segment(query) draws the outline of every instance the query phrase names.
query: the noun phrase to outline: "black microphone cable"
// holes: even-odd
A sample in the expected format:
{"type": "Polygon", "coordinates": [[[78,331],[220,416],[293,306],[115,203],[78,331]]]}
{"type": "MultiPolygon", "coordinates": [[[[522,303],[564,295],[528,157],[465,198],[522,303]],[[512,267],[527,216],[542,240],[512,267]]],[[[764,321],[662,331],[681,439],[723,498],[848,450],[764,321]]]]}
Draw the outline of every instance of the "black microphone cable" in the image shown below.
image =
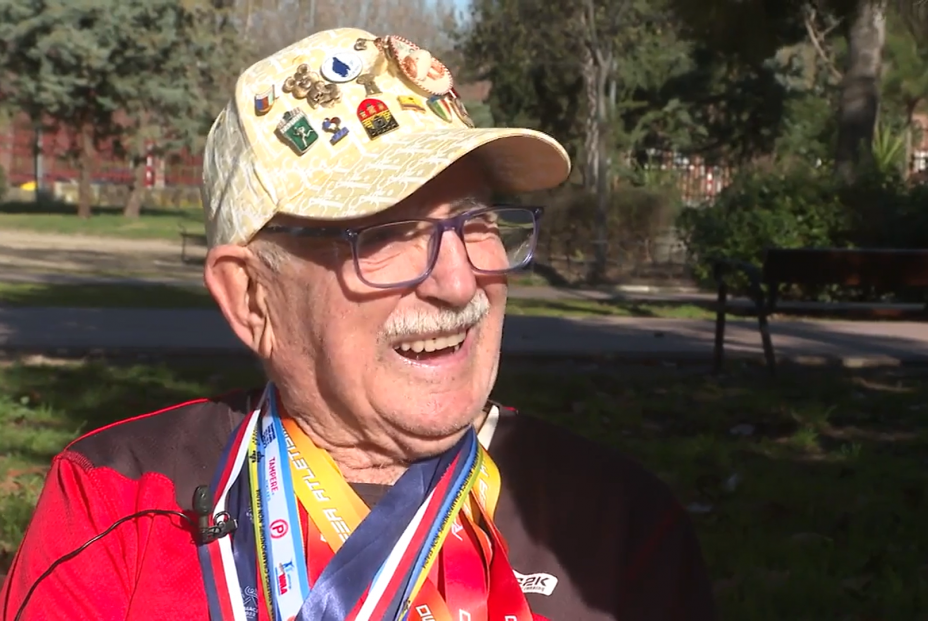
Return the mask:
{"type": "MultiPolygon", "coordinates": [[[[198,544],[205,544],[232,533],[237,528],[237,521],[226,512],[217,513],[213,518],[214,523],[210,526],[210,496],[207,486],[200,486],[195,489],[193,508],[197,515],[196,521],[183,512],[165,509],[147,509],[122,517],[102,532],[87,541],[76,549],[56,559],[31,585],[18,609],[13,621],[20,621],[27,605],[39,584],[46,578],[62,563],[75,557],[94,543],[100,540],[126,521],[148,516],[159,516],[178,517],[185,521],[199,534],[198,544]]],[[[4,606],[4,618],[8,611],[4,606]]]]}

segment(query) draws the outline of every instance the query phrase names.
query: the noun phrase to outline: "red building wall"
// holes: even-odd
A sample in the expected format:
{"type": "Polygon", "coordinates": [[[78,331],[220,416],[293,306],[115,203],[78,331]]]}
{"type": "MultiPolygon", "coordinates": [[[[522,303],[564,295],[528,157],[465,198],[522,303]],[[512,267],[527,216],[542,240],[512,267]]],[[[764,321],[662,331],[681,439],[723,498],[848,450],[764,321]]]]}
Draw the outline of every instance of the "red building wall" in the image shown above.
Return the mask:
{"type": "MultiPolygon", "coordinates": [[[[5,129],[0,130],[0,166],[4,169],[9,186],[18,186],[35,180],[35,158],[36,134],[26,115],[21,115],[13,120],[5,129]]],[[[53,131],[42,131],[41,146],[43,157],[43,186],[58,181],[77,181],[78,174],[74,164],[66,155],[77,146],[77,133],[73,128],[61,127],[53,131]]],[[[130,184],[132,179],[132,172],[127,162],[114,153],[111,145],[103,144],[98,147],[92,172],[93,183],[130,184]]],[[[198,156],[182,153],[167,158],[162,162],[153,162],[154,167],[162,171],[164,185],[199,185],[201,160],[198,156]]]]}

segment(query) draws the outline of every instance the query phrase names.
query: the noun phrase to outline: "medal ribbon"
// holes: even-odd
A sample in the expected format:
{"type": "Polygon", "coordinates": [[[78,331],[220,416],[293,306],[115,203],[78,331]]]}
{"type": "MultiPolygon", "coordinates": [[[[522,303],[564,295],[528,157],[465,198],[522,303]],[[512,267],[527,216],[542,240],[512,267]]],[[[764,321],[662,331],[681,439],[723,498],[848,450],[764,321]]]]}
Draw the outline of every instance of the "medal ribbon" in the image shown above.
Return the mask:
{"type": "Polygon", "coordinates": [[[455,621],[462,619],[494,621],[531,621],[533,617],[508,561],[505,542],[492,521],[500,489],[498,469],[478,442],[473,428],[447,453],[412,464],[371,511],[343,478],[327,452],[315,446],[290,417],[278,413],[276,391],[270,383],[259,405],[232,434],[211,485],[217,513],[224,507],[240,524],[232,535],[198,548],[212,620],[328,621],[413,620],[455,621]]]}

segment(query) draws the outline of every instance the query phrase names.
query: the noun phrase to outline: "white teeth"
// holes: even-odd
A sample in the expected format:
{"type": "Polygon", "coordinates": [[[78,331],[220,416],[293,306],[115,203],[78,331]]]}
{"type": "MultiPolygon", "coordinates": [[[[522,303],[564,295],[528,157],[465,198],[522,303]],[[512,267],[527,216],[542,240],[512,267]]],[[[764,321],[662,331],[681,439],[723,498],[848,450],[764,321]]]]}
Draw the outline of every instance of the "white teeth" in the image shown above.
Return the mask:
{"type": "Polygon", "coordinates": [[[457,334],[429,339],[404,342],[394,348],[402,351],[411,351],[415,353],[439,351],[448,348],[456,348],[466,339],[466,332],[462,332],[457,334]]]}

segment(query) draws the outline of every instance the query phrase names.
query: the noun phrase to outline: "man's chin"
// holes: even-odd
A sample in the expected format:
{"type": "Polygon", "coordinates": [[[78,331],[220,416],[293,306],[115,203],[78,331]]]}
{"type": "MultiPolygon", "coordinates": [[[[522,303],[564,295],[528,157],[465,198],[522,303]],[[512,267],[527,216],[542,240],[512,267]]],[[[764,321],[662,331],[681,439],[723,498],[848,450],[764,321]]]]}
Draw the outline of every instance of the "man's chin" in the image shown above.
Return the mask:
{"type": "Polygon", "coordinates": [[[398,422],[397,430],[402,436],[401,442],[409,454],[421,458],[433,456],[445,451],[455,444],[468,429],[483,422],[485,415],[482,407],[472,414],[464,415],[460,413],[436,416],[437,412],[422,412],[398,422]]]}

